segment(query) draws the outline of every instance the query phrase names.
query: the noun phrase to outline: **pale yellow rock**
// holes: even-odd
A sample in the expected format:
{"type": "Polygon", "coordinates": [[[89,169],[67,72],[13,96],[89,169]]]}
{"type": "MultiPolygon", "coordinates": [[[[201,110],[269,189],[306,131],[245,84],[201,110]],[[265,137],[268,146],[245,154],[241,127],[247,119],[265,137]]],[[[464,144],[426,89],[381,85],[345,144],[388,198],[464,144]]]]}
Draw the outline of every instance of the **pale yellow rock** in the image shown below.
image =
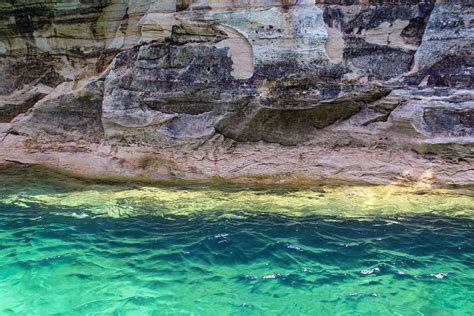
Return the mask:
{"type": "Polygon", "coordinates": [[[339,28],[332,27],[327,27],[328,37],[325,44],[325,50],[328,57],[332,63],[338,63],[342,62],[343,58],[344,46],[345,48],[344,42],[343,35],[339,28]]]}
{"type": "Polygon", "coordinates": [[[219,42],[215,46],[219,48],[228,48],[228,56],[232,59],[233,63],[231,75],[237,79],[248,79],[252,76],[254,71],[253,58],[253,51],[252,46],[244,35],[240,33],[236,30],[232,28],[225,26],[218,27],[225,32],[229,37],[228,39],[219,42]]]}
{"type": "Polygon", "coordinates": [[[406,20],[401,20],[397,19],[392,23],[385,22],[380,24],[378,27],[371,29],[365,31],[365,40],[370,43],[374,44],[387,46],[396,48],[400,48],[410,50],[416,50],[418,46],[407,44],[401,35],[403,30],[410,22],[406,20]]]}

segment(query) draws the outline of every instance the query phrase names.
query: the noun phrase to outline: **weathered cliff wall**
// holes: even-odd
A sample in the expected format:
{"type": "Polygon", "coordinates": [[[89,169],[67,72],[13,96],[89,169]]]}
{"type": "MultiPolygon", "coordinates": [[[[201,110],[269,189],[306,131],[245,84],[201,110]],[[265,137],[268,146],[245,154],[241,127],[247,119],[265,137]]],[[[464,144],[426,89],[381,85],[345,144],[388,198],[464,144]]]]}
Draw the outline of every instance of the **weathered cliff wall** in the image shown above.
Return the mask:
{"type": "Polygon", "coordinates": [[[11,1],[0,3],[0,161],[47,164],[85,173],[145,175],[157,178],[210,178],[298,180],[342,179],[381,183],[400,181],[418,181],[448,184],[472,184],[474,180],[474,124],[473,79],[474,7],[467,1],[275,1],[131,1],[123,0],[93,1],[11,1]]]}

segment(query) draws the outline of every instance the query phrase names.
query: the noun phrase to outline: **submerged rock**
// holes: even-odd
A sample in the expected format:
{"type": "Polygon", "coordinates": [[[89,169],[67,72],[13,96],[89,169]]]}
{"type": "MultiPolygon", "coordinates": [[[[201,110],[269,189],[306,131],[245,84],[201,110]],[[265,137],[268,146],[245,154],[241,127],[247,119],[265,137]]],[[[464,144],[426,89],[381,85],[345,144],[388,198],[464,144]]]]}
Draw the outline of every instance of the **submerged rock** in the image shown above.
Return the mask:
{"type": "Polygon", "coordinates": [[[200,178],[219,177],[244,179],[331,178],[372,182],[417,181],[472,185],[473,176],[474,106],[472,88],[473,7],[466,2],[402,1],[365,1],[241,2],[212,1],[166,2],[111,0],[61,3],[38,1],[34,4],[13,1],[0,5],[0,54],[2,58],[0,80],[0,161],[50,164],[85,173],[144,174],[159,178],[200,178]]]}

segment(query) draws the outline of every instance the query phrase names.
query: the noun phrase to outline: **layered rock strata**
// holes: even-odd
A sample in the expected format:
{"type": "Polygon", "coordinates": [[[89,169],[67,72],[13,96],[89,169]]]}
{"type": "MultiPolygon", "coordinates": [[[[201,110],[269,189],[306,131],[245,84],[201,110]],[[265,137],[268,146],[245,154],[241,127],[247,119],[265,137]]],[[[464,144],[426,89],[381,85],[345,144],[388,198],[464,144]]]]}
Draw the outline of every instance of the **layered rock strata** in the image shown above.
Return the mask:
{"type": "Polygon", "coordinates": [[[474,184],[474,131],[473,72],[474,6],[464,1],[274,1],[128,1],[124,0],[59,2],[48,0],[6,2],[0,5],[0,161],[45,164],[85,174],[141,175],[161,179],[208,179],[216,177],[246,181],[311,181],[329,179],[359,181],[372,183],[415,182],[446,184],[474,184]]]}

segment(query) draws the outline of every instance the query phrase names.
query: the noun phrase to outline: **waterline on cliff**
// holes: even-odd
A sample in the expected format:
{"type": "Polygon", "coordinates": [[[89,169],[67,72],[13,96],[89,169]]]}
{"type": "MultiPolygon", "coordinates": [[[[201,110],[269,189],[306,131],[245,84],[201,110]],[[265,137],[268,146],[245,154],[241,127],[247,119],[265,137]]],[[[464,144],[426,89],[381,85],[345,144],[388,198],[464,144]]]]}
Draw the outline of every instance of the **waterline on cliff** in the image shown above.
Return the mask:
{"type": "Polygon", "coordinates": [[[174,183],[166,185],[158,185],[131,183],[98,183],[93,181],[68,177],[43,168],[11,167],[0,170],[0,205],[12,205],[37,209],[47,209],[53,207],[62,215],[83,217],[98,216],[121,217],[143,215],[152,215],[163,216],[167,215],[212,214],[218,213],[222,216],[243,216],[257,212],[270,213],[296,217],[320,215],[342,217],[379,217],[425,215],[460,216],[474,218],[474,195],[471,190],[431,189],[391,185],[375,186],[347,185],[306,186],[300,188],[282,185],[267,186],[227,184],[223,183],[213,184],[174,183]]]}

